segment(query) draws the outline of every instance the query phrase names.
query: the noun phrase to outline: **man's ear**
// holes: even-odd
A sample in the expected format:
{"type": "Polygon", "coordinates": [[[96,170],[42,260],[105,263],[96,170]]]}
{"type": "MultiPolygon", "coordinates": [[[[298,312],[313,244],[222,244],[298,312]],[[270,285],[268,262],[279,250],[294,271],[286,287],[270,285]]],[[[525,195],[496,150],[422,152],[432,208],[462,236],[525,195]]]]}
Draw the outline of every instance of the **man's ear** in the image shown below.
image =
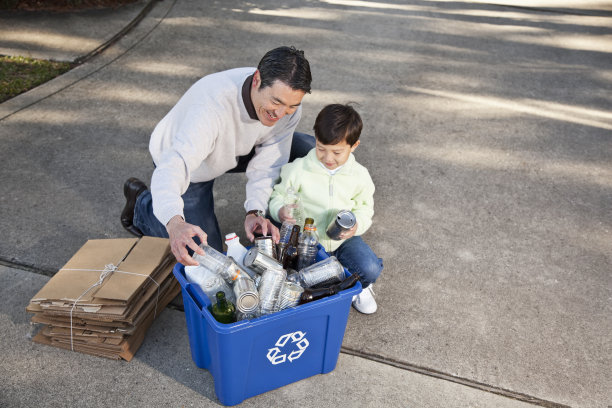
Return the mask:
{"type": "Polygon", "coordinates": [[[261,82],[260,74],[258,70],[256,70],[253,76],[252,83],[252,87],[256,90],[258,90],[260,86],[261,82]]]}
{"type": "Polygon", "coordinates": [[[360,140],[357,140],[351,147],[351,153],[355,151],[355,149],[359,146],[360,142],[360,140]]]}

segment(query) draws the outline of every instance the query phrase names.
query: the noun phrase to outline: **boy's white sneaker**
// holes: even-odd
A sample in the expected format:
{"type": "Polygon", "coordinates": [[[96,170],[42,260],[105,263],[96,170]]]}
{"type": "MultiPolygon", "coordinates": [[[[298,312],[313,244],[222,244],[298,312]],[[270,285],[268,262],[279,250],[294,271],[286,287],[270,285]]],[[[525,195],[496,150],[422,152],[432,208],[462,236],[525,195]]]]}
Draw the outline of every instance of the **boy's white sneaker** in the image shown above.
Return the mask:
{"type": "Polygon", "coordinates": [[[360,294],[354,296],[352,302],[353,307],[358,311],[365,314],[371,314],[377,311],[377,305],[375,300],[373,296],[374,294],[371,283],[367,288],[362,290],[360,294]]]}

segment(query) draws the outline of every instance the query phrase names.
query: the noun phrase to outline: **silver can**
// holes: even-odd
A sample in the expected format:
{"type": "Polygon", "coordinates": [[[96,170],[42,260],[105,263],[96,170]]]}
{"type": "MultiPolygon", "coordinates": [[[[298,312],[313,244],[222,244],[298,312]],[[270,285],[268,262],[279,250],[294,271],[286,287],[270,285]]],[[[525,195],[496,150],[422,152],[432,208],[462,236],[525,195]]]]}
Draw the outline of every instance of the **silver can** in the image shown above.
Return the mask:
{"type": "Polygon", "coordinates": [[[336,216],[330,223],[327,228],[326,233],[330,239],[335,240],[341,240],[341,234],[349,230],[355,226],[356,222],[356,217],[351,211],[347,210],[341,210],[336,216]]]}
{"type": "Polygon", "coordinates": [[[304,290],[300,285],[286,280],[283,284],[280,294],[280,299],[277,306],[278,311],[288,308],[292,307],[297,306],[300,300],[301,295],[304,290]]]}
{"type": "Polygon", "coordinates": [[[280,298],[280,293],[286,278],[286,271],[282,269],[268,269],[263,273],[261,281],[259,285],[260,313],[262,316],[277,311],[277,304],[280,298]]]}
{"type": "Polygon", "coordinates": [[[261,252],[270,257],[274,259],[278,259],[276,250],[276,246],[271,236],[264,236],[255,238],[255,243],[259,250],[261,252]]]}
{"type": "Polygon", "coordinates": [[[298,272],[301,285],[307,288],[320,284],[329,284],[341,282],[345,276],[344,268],[334,255],[307,267],[298,272]]]}
{"type": "Polygon", "coordinates": [[[259,274],[263,274],[266,270],[271,269],[282,269],[282,265],[275,259],[270,257],[263,253],[256,247],[252,247],[245,256],[244,261],[245,266],[254,270],[259,274]]]}
{"type": "Polygon", "coordinates": [[[236,309],[244,313],[255,312],[259,305],[259,295],[254,281],[246,275],[241,274],[235,281],[233,287],[233,291],[236,298],[236,309]]]}

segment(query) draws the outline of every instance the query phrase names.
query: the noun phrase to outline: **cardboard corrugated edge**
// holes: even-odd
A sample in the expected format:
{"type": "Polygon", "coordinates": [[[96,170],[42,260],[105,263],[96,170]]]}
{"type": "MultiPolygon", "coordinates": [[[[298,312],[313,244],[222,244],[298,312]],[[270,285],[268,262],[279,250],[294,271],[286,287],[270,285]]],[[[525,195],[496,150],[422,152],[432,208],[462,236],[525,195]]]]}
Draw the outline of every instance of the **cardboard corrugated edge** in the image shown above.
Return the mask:
{"type": "MultiPolygon", "coordinates": [[[[103,350],[97,347],[79,344],[74,344],[74,350],[83,353],[116,360],[123,359],[127,361],[131,361],[144,340],[147,331],[154,321],[153,309],[143,321],[138,330],[128,337],[121,345],[118,353],[109,352],[108,350],[103,350]]],[[[32,340],[37,343],[56,347],[68,350],[71,350],[70,339],[66,342],[55,342],[49,337],[43,335],[41,329],[32,340]]],[[[171,300],[179,294],[181,289],[178,281],[174,280],[173,284],[164,297],[160,301],[159,305],[161,311],[169,304],[171,300]]]]}

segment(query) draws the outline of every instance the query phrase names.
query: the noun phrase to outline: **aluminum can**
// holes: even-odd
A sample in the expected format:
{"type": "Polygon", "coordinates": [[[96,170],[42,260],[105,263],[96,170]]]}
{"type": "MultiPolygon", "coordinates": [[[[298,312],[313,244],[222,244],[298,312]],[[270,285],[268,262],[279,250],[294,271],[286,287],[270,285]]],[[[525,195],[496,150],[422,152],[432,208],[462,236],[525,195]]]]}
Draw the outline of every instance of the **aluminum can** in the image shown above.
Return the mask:
{"type": "Polygon", "coordinates": [[[272,258],[277,259],[276,245],[273,240],[271,236],[264,236],[255,238],[255,243],[259,250],[259,251],[272,258]]]}
{"type": "Polygon", "coordinates": [[[277,311],[277,304],[280,298],[280,293],[286,278],[286,271],[282,269],[268,269],[263,273],[260,284],[259,283],[260,314],[263,315],[269,314],[277,311]]]}
{"type": "Polygon", "coordinates": [[[345,275],[343,267],[334,255],[307,267],[298,272],[300,283],[303,287],[309,288],[321,284],[331,284],[343,281],[345,275]]]}
{"type": "Polygon", "coordinates": [[[282,265],[275,259],[270,257],[263,253],[259,251],[258,247],[252,247],[245,256],[244,261],[245,266],[254,270],[259,274],[263,274],[266,270],[271,269],[282,269],[282,265]]]}
{"type": "Polygon", "coordinates": [[[339,236],[344,232],[347,231],[354,227],[356,223],[356,217],[351,211],[347,210],[342,210],[337,213],[335,218],[331,221],[327,228],[326,233],[330,239],[335,240],[339,240],[343,239],[339,236]]]}

